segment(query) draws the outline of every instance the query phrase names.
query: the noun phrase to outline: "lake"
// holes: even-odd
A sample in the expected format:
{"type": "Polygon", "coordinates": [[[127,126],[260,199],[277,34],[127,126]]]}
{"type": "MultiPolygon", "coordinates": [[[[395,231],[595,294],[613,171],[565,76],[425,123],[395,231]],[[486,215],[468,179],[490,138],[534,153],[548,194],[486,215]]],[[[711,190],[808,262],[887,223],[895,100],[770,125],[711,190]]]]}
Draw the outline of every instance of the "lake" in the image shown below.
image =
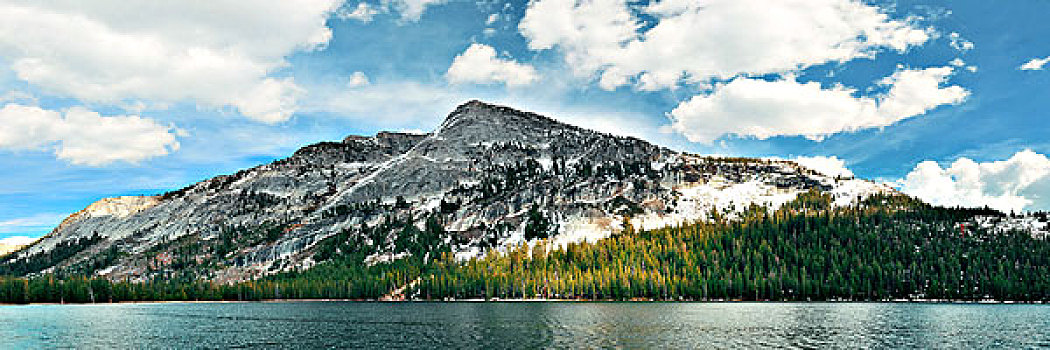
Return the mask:
{"type": "Polygon", "coordinates": [[[272,303],[202,303],[0,306],[0,343],[5,348],[257,348],[545,348],[738,348],[742,347],[833,348],[997,348],[1050,347],[1050,305],[842,303],[416,303],[322,302],[276,302],[272,303]]]}

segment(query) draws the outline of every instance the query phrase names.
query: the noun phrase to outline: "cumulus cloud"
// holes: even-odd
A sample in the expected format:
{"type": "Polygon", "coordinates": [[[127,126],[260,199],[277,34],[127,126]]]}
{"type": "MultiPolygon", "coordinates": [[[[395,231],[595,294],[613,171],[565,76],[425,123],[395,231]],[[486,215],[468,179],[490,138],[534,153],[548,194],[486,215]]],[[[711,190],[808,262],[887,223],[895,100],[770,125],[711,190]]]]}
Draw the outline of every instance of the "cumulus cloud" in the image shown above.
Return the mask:
{"type": "Polygon", "coordinates": [[[396,0],[391,2],[391,4],[401,15],[401,19],[404,21],[419,21],[427,8],[431,6],[443,4],[447,2],[447,0],[396,0]]]}
{"type": "Polygon", "coordinates": [[[495,49],[487,45],[474,43],[462,53],[455,57],[446,74],[448,81],[454,84],[468,83],[487,84],[493,84],[502,83],[508,86],[521,86],[530,84],[538,80],[538,75],[534,67],[526,64],[522,64],[509,59],[498,58],[495,49]]]}
{"type": "Polygon", "coordinates": [[[959,51],[965,52],[971,50],[975,47],[974,43],[970,41],[963,38],[958,32],[953,32],[948,35],[950,44],[951,47],[959,51]]]}
{"type": "Polygon", "coordinates": [[[61,112],[13,103],[9,103],[0,110],[0,150],[37,150],[52,149],[58,158],[77,165],[101,166],[119,162],[135,163],[151,158],[165,155],[178,149],[177,130],[170,126],[164,126],[151,119],[131,115],[107,116],[79,107],[74,107],[61,112]]]}
{"type": "Polygon", "coordinates": [[[831,62],[846,62],[859,57],[870,57],[880,50],[889,49],[899,51],[925,43],[931,36],[929,29],[919,28],[911,21],[892,19],[879,8],[857,0],[800,0],[778,1],[746,0],[666,0],[643,6],[630,4],[624,0],[537,0],[531,2],[518,28],[532,50],[559,49],[564,52],[566,62],[578,76],[597,77],[600,87],[607,89],[632,84],[643,90],[654,90],[676,86],[680,82],[702,82],[714,79],[724,80],[741,75],[757,75],[790,72],[811,66],[831,62]]]}
{"type": "Polygon", "coordinates": [[[336,0],[281,1],[275,0],[253,2],[249,5],[234,1],[185,2],[132,2],[102,0],[85,7],[77,1],[53,1],[47,2],[17,1],[0,3],[0,57],[9,63],[16,76],[48,93],[118,106],[144,100],[156,103],[187,101],[210,107],[234,107],[247,117],[269,123],[287,120],[296,109],[296,102],[302,91],[291,78],[274,77],[270,75],[287,66],[286,56],[300,50],[312,50],[325,46],[332,34],[324,21],[340,2],[336,0]]]}
{"type": "Polygon", "coordinates": [[[346,8],[340,9],[337,13],[337,17],[341,19],[348,19],[357,20],[366,23],[371,22],[374,16],[383,12],[385,12],[365,2],[361,2],[351,10],[346,8]]]}
{"type": "Polygon", "coordinates": [[[845,161],[834,156],[829,157],[821,156],[800,156],[791,160],[798,164],[822,174],[834,177],[852,177],[854,176],[853,172],[846,167],[845,161]]]}
{"type": "Polygon", "coordinates": [[[979,69],[975,66],[971,65],[967,65],[965,61],[960,58],[957,57],[950,61],[949,64],[955,67],[961,68],[966,70],[972,73],[973,72],[975,72],[979,69]]]}
{"type": "Polygon", "coordinates": [[[348,87],[355,88],[369,85],[370,81],[368,77],[365,73],[359,71],[355,71],[350,77],[348,83],[348,87]]]}
{"type": "Polygon", "coordinates": [[[1021,70],[1043,70],[1046,64],[1050,61],[1050,56],[1045,58],[1033,58],[1023,64],[1018,68],[1021,70]]]}
{"type": "Polygon", "coordinates": [[[398,14],[400,20],[399,24],[404,24],[414,22],[418,22],[429,7],[447,3],[447,0],[383,0],[376,4],[371,4],[363,1],[352,7],[342,7],[336,13],[336,17],[343,19],[357,20],[367,24],[372,21],[376,15],[394,13],[398,14]]]}
{"type": "Polygon", "coordinates": [[[38,100],[35,96],[26,92],[22,91],[15,90],[11,90],[4,93],[0,95],[0,104],[11,102],[17,102],[27,104],[37,104],[38,100]]]}
{"type": "Polygon", "coordinates": [[[884,93],[869,97],[857,96],[856,90],[839,85],[825,88],[816,82],[801,83],[792,79],[771,81],[748,78],[738,78],[724,84],[716,85],[711,93],[696,96],[680,104],[669,113],[673,128],[694,142],[711,143],[718,138],[727,134],[764,139],[777,136],[801,136],[818,141],[831,134],[887,126],[907,118],[922,114],[938,106],[959,103],[965,100],[970,92],[959,86],[942,86],[955,70],[951,67],[933,67],[924,69],[901,69],[878,83],[890,88],[884,93]]]}
{"type": "Polygon", "coordinates": [[[928,161],[918,164],[899,184],[902,191],[935,205],[977,207],[988,206],[1005,212],[1027,210],[1050,210],[1050,160],[1044,155],[1026,149],[1015,154],[1007,160],[979,163],[967,158],[960,158],[944,169],[936,162],[928,161]]]}

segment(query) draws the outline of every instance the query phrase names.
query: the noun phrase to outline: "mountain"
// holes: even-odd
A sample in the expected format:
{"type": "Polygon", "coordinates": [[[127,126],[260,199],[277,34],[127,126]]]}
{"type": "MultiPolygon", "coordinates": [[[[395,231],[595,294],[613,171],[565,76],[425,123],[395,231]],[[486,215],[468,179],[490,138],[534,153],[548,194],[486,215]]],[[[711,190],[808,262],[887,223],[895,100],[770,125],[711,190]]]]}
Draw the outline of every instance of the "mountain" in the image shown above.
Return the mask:
{"type": "Polygon", "coordinates": [[[32,243],[36,240],[28,237],[18,236],[0,239],[0,257],[1,257],[16,251],[32,243]]]}
{"type": "Polygon", "coordinates": [[[630,228],[652,229],[719,217],[732,217],[750,210],[772,210],[808,191],[830,195],[835,206],[846,207],[872,194],[895,192],[890,188],[860,179],[828,177],[789,161],[697,156],[660,147],[639,139],[609,135],[566,124],[540,115],[472,100],[456,108],[433,133],[421,134],[382,132],[370,137],[350,136],[339,142],[323,142],[301,148],[288,158],[215,178],[157,196],[108,198],[100,201],[68,217],[46,237],[0,262],[0,272],[24,275],[47,273],[100,275],[112,279],[145,280],[160,276],[185,276],[222,281],[243,281],[278,272],[307,268],[332,257],[331,250],[367,252],[361,259],[370,264],[421,254],[426,259],[445,251],[463,260],[529,240],[548,238],[556,245],[601,239],[630,228]]]}
{"type": "Polygon", "coordinates": [[[6,255],[17,250],[21,248],[23,246],[4,244],[0,243],[0,256],[6,255]]]}

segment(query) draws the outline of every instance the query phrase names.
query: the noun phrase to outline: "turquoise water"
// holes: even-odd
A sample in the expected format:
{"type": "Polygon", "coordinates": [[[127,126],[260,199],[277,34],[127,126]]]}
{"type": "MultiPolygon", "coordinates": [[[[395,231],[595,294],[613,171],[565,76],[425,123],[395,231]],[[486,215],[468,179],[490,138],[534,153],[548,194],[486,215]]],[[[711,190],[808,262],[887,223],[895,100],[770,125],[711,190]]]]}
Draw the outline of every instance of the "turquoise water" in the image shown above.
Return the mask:
{"type": "Polygon", "coordinates": [[[610,348],[729,348],[752,347],[810,348],[1021,348],[1050,346],[1050,305],[1015,305],[847,303],[389,303],[330,302],[285,302],[281,303],[220,303],[0,306],[0,344],[5,348],[286,348],[610,348]]]}

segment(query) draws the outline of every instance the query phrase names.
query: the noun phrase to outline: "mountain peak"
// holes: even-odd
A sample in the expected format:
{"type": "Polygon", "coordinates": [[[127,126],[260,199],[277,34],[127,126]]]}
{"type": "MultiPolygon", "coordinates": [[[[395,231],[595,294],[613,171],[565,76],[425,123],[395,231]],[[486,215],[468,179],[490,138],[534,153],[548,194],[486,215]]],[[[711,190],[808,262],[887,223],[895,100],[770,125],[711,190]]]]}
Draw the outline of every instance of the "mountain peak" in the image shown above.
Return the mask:
{"type": "Polygon", "coordinates": [[[485,114],[499,111],[502,109],[509,111],[519,112],[508,107],[488,103],[474,99],[476,100],[471,100],[456,107],[446,118],[446,124],[462,117],[480,114],[485,114]]]}
{"type": "Polygon", "coordinates": [[[492,104],[481,101],[481,100],[474,99],[469,101],[458,106],[457,109],[470,108],[492,108],[499,106],[492,104]]]}
{"type": "Polygon", "coordinates": [[[570,126],[547,117],[535,113],[523,111],[505,106],[488,103],[475,99],[460,105],[449,114],[438,130],[439,133],[447,131],[453,128],[476,128],[480,127],[503,128],[511,125],[545,127],[570,127],[570,126]]]}
{"type": "Polygon", "coordinates": [[[473,99],[457,107],[434,134],[380,132],[372,136],[349,136],[341,142],[323,142],[307,146],[282,160],[214,178],[156,197],[132,197],[104,200],[67,219],[46,238],[17,254],[0,259],[0,273],[5,267],[22,275],[43,271],[89,273],[116,279],[131,278],[148,279],[190,269],[181,265],[156,265],[156,254],[180,255],[192,250],[198,266],[210,266],[206,273],[221,281],[241,280],[298,268],[333,258],[332,252],[351,252],[365,256],[426,254],[437,247],[460,256],[475,256],[486,249],[522,243],[530,237],[525,230],[534,213],[551,213],[550,221],[559,223],[542,234],[567,242],[611,236],[625,217],[648,229],[705,219],[711,211],[720,213],[754,204],[774,208],[810,189],[825,191],[845,206],[861,195],[883,191],[858,180],[835,180],[769,162],[687,156],[637,139],[614,136],[569,125],[540,115],[473,99]],[[384,226],[393,219],[412,223],[437,222],[448,236],[429,240],[438,245],[420,249],[421,236],[384,226]]]}

